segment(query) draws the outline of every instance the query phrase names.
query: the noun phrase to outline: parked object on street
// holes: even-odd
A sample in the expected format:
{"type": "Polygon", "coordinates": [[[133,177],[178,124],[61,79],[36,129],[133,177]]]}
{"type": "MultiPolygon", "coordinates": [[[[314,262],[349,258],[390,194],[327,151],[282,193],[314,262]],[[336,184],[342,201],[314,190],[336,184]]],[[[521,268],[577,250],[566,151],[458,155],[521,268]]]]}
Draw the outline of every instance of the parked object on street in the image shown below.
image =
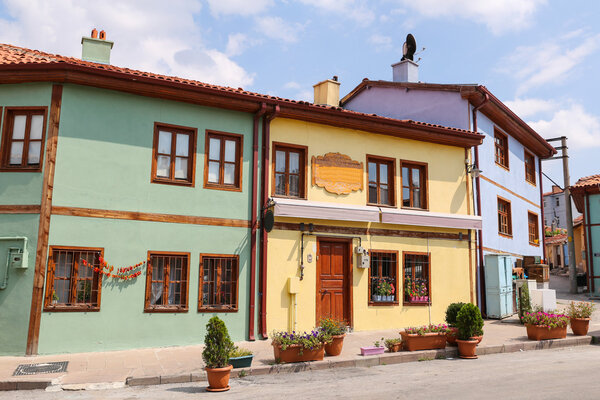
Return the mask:
{"type": "Polygon", "coordinates": [[[402,348],[402,339],[400,338],[391,338],[385,340],[385,347],[389,350],[387,351],[391,353],[393,352],[397,352],[401,350],[402,348]]]}
{"type": "Polygon", "coordinates": [[[324,355],[324,345],[331,342],[332,336],[318,329],[310,332],[296,333],[295,331],[289,332],[283,332],[275,331],[271,334],[274,353],[275,362],[288,363],[310,361],[318,361],[323,359],[324,355]]]}
{"type": "Polygon", "coordinates": [[[512,256],[501,254],[489,254],[485,256],[485,275],[486,297],[486,314],[488,318],[492,318],[501,319],[510,316],[514,313],[512,295],[513,290],[512,285],[512,273],[514,264],[514,260],[512,256]]]}
{"type": "Polygon", "coordinates": [[[595,304],[588,302],[571,302],[566,310],[566,314],[569,318],[571,328],[574,334],[578,336],[586,336],[589,328],[589,323],[593,312],[595,308],[595,304]]]}
{"type": "Polygon", "coordinates": [[[234,346],[234,347],[230,353],[229,361],[233,368],[247,368],[251,367],[254,355],[250,350],[243,348],[239,348],[238,346],[234,346]]]}
{"type": "Polygon", "coordinates": [[[331,336],[332,339],[330,343],[325,344],[325,353],[329,356],[335,356],[340,355],[343,347],[343,342],[348,325],[345,321],[331,317],[328,318],[322,318],[319,320],[318,327],[319,330],[331,336]]]}
{"type": "Polygon", "coordinates": [[[211,318],[206,326],[205,345],[202,356],[206,366],[205,367],[209,384],[207,391],[215,392],[226,391],[230,389],[229,382],[230,374],[232,367],[229,363],[229,356],[234,346],[224,322],[216,316],[211,318]]]}
{"type": "Polygon", "coordinates": [[[527,335],[530,340],[540,340],[565,338],[569,319],[567,315],[561,314],[552,314],[539,311],[535,313],[527,313],[523,316],[522,321],[525,325],[527,329],[527,335]]]}
{"type": "Polygon", "coordinates": [[[443,349],[446,345],[446,337],[448,330],[448,326],[445,324],[440,324],[438,325],[426,325],[419,327],[413,327],[407,328],[403,331],[400,332],[402,337],[403,349],[409,351],[437,349],[443,349]]]}
{"type": "Polygon", "coordinates": [[[459,355],[462,358],[472,359],[477,358],[476,351],[476,347],[480,340],[474,337],[483,335],[483,320],[479,308],[473,304],[469,303],[464,305],[457,314],[457,319],[456,323],[458,328],[458,337],[456,341],[458,345],[459,355]]]}
{"type": "Polygon", "coordinates": [[[456,339],[458,332],[458,328],[456,328],[456,318],[458,313],[462,307],[466,303],[460,302],[452,303],[447,307],[445,319],[449,330],[447,334],[447,342],[449,345],[456,346],[456,339]]]}

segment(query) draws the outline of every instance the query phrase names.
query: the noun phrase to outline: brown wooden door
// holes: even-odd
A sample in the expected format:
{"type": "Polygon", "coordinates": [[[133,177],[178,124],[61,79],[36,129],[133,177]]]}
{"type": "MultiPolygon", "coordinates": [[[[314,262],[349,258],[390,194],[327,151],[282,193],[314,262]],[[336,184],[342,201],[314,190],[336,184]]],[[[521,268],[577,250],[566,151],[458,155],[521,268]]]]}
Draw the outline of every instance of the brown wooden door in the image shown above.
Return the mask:
{"type": "Polygon", "coordinates": [[[351,324],[351,315],[350,274],[351,270],[349,250],[350,248],[348,241],[336,241],[328,239],[318,240],[317,263],[317,286],[316,309],[317,322],[321,317],[332,317],[341,319],[351,324]]]}

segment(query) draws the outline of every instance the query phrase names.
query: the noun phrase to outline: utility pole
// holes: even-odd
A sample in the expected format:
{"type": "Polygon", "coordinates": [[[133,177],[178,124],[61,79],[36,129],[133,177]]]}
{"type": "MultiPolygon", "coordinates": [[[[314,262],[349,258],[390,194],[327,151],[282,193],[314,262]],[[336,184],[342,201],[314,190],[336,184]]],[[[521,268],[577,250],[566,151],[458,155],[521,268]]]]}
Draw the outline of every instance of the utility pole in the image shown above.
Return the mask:
{"type": "Polygon", "coordinates": [[[562,158],[563,166],[564,190],[563,190],[566,209],[567,227],[567,238],[569,262],[569,271],[570,293],[577,294],[576,268],[575,261],[575,253],[573,235],[573,224],[571,200],[570,189],[570,179],[568,163],[568,157],[567,136],[562,136],[558,138],[546,139],[547,142],[557,141],[561,140],[561,146],[554,148],[557,150],[561,150],[561,156],[556,156],[549,159],[549,160],[562,158]]]}

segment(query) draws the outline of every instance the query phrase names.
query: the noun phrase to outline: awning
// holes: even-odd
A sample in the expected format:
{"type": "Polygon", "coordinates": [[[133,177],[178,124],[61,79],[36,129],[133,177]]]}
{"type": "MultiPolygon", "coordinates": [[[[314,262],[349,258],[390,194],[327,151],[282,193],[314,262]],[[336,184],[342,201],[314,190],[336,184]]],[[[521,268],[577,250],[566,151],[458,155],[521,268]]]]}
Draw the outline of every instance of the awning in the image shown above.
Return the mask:
{"type": "Polygon", "coordinates": [[[392,209],[382,208],[382,222],[391,224],[436,227],[463,229],[482,229],[482,220],[480,216],[475,216],[456,214],[437,213],[433,212],[401,209],[392,209]]]}
{"type": "Polygon", "coordinates": [[[302,200],[274,198],[275,205],[274,210],[275,216],[284,217],[307,218],[331,220],[355,221],[366,222],[380,222],[380,208],[372,206],[356,206],[331,203],[315,202],[302,200]]]}

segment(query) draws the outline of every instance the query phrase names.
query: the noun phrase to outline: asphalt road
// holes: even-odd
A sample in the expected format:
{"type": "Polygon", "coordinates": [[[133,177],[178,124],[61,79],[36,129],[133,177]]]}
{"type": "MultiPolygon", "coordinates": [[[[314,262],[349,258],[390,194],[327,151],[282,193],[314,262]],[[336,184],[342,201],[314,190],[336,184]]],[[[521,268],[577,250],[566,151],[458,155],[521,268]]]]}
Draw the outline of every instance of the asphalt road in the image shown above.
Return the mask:
{"type": "Polygon", "coordinates": [[[583,346],[572,348],[490,355],[474,360],[448,359],[442,360],[427,360],[419,362],[362,368],[343,368],[320,371],[272,375],[231,379],[231,391],[217,394],[205,392],[206,382],[141,387],[127,387],[122,389],[48,392],[38,391],[0,392],[0,399],[217,399],[277,399],[281,400],[306,399],[475,399],[600,399],[600,379],[596,379],[600,365],[600,346],[583,346]]]}

